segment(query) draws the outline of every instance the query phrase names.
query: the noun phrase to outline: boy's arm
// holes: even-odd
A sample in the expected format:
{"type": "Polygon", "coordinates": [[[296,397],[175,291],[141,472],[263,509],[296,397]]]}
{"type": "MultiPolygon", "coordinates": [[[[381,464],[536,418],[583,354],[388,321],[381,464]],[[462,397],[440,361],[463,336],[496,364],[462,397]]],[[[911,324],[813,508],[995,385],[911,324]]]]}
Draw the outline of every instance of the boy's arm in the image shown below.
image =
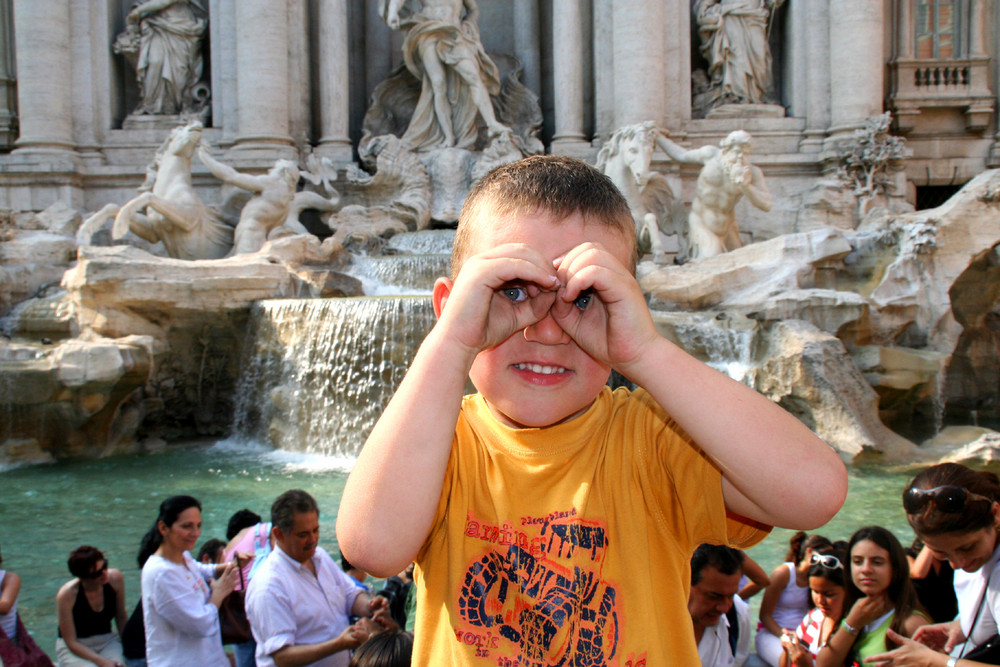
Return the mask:
{"type": "Polygon", "coordinates": [[[713,460],[722,472],[724,498],[728,509],[752,520],[772,526],[809,530],[825,524],[841,507],[847,492],[846,468],[835,451],[789,413],[759,393],[700,362],[657,333],[644,298],[634,276],[600,246],[587,243],[575,248],[558,262],[558,275],[563,286],[553,311],[562,327],[592,356],[607,363],[647,391],[713,460]],[[573,303],[588,289],[597,297],[587,309],[578,309],[573,303]]]}
{"type": "Polygon", "coordinates": [[[841,507],[847,491],[846,469],[836,452],[784,409],[757,392],[698,361],[669,341],[660,338],[636,364],[620,369],[624,374],[646,390],[712,459],[722,472],[724,497],[727,509],[763,524],[810,531],[826,523],[841,507]]]}
{"type": "Polygon", "coordinates": [[[523,246],[505,245],[467,260],[455,282],[440,278],[434,287],[434,303],[439,319],[418,350],[403,381],[370,434],[347,481],[337,518],[337,539],[342,552],[351,563],[378,577],[387,577],[401,572],[415,557],[431,529],[440,496],[468,374],[478,351],[497,345],[511,335],[547,315],[556,293],[539,289],[539,285],[555,286],[554,269],[536,252],[523,246]],[[505,296],[503,287],[515,281],[526,298],[515,302],[505,296]]]}

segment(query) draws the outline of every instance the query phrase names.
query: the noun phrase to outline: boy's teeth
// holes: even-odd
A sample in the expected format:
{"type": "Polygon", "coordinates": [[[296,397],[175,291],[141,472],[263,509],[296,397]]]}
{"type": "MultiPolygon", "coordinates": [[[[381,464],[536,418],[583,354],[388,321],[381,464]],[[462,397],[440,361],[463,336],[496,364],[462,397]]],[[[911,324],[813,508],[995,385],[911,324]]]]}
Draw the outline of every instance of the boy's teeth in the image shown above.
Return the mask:
{"type": "Polygon", "coordinates": [[[564,368],[556,366],[545,366],[538,364],[523,363],[519,364],[515,364],[515,368],[522,370],[528,370],[532,372],[545,375],[565,372],[564,368]]]}

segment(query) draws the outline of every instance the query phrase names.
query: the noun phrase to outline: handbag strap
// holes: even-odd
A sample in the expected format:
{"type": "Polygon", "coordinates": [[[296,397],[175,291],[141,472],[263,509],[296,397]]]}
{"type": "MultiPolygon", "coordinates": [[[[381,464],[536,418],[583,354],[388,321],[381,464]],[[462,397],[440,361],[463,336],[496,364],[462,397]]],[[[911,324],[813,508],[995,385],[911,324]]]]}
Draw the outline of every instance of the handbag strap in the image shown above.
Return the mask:
{"type": "Polygon", "coordinates": [[[982,594],[978,603],[976,613],[970,626],[969,635],[963,643],[962,649],[957,659],[962,659],[971,641],[971,637],[975,630],[979,618],[986,602],[986,598],[989,588],[990,579],[992,575],[992,568],[991,571],[986,577],[986,582],[982,594]]]}

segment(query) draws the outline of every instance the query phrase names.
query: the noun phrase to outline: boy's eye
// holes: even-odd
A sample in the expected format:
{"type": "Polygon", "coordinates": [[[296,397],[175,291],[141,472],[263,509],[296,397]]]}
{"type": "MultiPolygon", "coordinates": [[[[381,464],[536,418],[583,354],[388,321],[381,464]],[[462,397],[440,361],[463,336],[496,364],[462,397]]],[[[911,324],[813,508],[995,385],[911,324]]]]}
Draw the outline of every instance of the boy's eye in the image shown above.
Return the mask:
{"type": "Polygon", "coordinates": [[[518,286],[508,286],[501,289],[503,295],[507,297],[511,302],[516,303],[524,301],[528,298],[528,294],[525,288],[518,286]]]}
{"type": "Polygon", "coordinates": [[[585,310],[591,301],[593,297],[593,293],[589,290],[584,290],[574,301],[574,305],[581,310],[585,310]]]}

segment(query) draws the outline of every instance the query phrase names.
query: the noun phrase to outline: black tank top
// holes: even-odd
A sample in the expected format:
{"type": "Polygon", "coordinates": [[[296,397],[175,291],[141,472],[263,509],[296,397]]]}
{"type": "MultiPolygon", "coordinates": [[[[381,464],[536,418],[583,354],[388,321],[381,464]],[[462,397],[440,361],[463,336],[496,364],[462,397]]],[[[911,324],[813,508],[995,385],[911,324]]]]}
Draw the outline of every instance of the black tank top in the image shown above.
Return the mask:
{"type": "Polygon", "coordinates": [[[78,585],[78,593],[72,610],[72,614],[77,637],[79,639],[112,632],[111,623],[116,615],[116,592],[110,584],[103,585],[104,605],[101,612],[95,612],[88,602],[82,585],[78,585]]]}

